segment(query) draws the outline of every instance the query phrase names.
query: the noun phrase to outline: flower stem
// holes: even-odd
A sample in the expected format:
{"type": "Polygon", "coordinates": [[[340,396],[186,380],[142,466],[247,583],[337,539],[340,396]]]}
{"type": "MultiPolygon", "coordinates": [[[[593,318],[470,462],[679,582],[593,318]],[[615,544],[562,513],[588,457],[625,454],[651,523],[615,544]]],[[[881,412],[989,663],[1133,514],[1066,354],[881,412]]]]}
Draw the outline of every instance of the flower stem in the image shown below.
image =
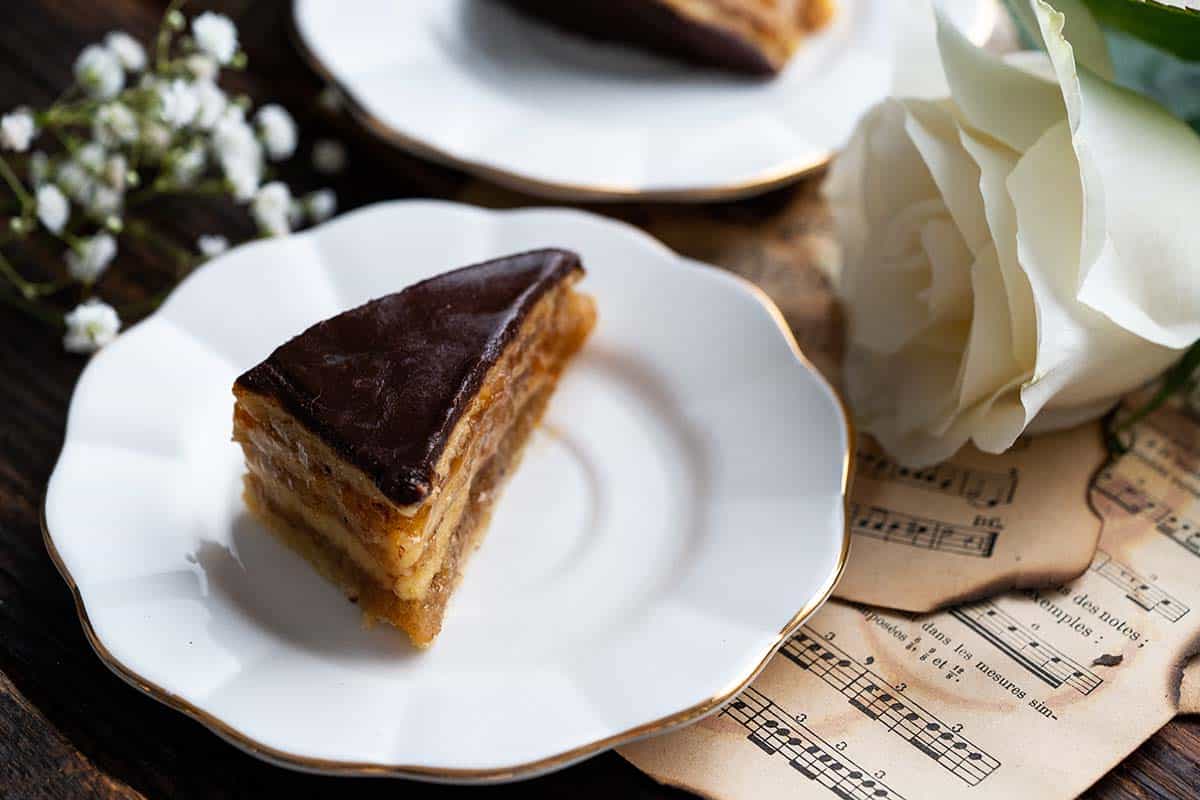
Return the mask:
{"type": "Polygon", "coordinates": [[[170,46],[172,35],[171,27],[168,21],[172,14],[178,11],[184,4],[185,0],[172,0],[165,11],[160,26],[156,41],[156,67],[158,72],[163,72],[168,68],[170,46]]]}
{"type": "Polygon", "coordinates": [[[125,221],[124,233],[147,243],[156,248],[173,259],[176,265],[175,272],[176,277],[181,277],[191,270],[198,261],[198,257],[172,240],[156,231],[144,221],[130,218],[125,221]]]}
{"type": "Polygon", "coordinates": [[[0,176],[7,183],[22,205],[27,208],[33,205],[33,199],[14,172],[6,160],[0,156],[0,176]]]}
{"type": "Polygon", "coordinates": [[[25,300],[33,301],[40,297],[52,294],[70,285],[71,281],[67,280],[62,280],[42,282],[33,282],[24,278],[3,255],[0,255],[0,272],[18,291],[25,300]]]}
{"type": "Polygon", "coordinates": [[[31,317],[58,329],[63,327],[63,319],[60,313],[26,298],[0,289],[0,302],[6,303],[31,317]]]}
{"type": "Polygon", "coordinates": [[[1115,415],[1110,425],[1107,438],[1109,449],[1114,455],[1122,455],[1128,451],[1129,446],[1122,438],[1122,434],[1127,433],[1132,427],[1158,409],[1172,395],[1184,389],[1190,384],[1192,376],[1200,366],[1200,340],[1192,344],[1177,363],[1167,372],[1157,390],[1149,400],[1126,417],[1118,421],[1115,415]]]}

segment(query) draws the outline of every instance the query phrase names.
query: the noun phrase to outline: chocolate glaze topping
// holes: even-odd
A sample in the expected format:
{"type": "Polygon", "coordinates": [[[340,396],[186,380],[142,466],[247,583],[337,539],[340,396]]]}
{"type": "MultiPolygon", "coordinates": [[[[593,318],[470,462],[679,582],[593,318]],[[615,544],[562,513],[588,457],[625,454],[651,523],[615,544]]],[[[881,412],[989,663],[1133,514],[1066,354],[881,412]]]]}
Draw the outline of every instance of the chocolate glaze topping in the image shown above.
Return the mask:
{"type": "Polygon", "coordinates": [[[546,249],[509,256],[444,273],[320,322],[277,348],[268,358],[236,379],[239,387],[276,398],[302,424],[372,478],[384,495],[402,506],[418,502],[429,494],[434,470],[452,430],[476,394],[489,368],[495,363],[536,301],[549,289],[582,268],[578,255],[565,250],[546,249]]]}
{"type": "Polygon", "coordinates": [[[741,36],[707,22],[691,19],[658,0],[501,0],[521,11],[548,21],[558,26],[597,39],[625,42],[691,62],[759,76],[770,76],[778,73],[778,67],[760,50],[741,36]]]}

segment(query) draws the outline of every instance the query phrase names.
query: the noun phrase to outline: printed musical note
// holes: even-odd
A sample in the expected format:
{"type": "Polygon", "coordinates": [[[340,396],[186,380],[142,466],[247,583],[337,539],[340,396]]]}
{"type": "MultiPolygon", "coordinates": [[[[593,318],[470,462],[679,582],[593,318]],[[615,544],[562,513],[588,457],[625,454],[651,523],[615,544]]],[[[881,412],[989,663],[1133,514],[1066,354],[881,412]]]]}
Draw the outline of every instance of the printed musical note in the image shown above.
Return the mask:
{"type": "Polygon", "coordinates": [[[1000,766],[1000,762],[961,735],[959,726],[949,725],[904,694],[903,688],[892,684],[806,626],[779,651],[788,660],[817,677],[847,698],[850,704],[869,719],[876,721],[969,785],[977,785],[1000,766]]]}
{"type": "Polygon", "coordinates": [[[1036,677],[1055,688],[1066,684],[1086,696],[1103,683],[1102,679],[1043,640],[990,600],[951,609],[950,614],[990,642],[1036,677]]]}
{"type": "Polygon", "coordinates": [[[1013,501],[1017,484],[1017,473],[1014,468],[1007,473],[993,472],[968,468],[947,462],[925,469],[912,469],[898,464],[883,454],[859,449],[857,453],[857,467],[856,476],[878,480],[888,480],[966,499],[973,507],[992,508],[1002,505],[1010,505],[1013,501]]]}
{"type": "Polygon", "coordinates": [[[1109,554],[1102,550],[1097,550],[1090,569],[1124,591],[1127,599],[1147,611],[1153,611],[1173,623],[1178,621],[1188,613],[1189,607],[1128,567],[1112,558],[1109,554]]]}
{"type": "Polygon", "coordinates": [[[850,505],[851,532],[885,541],[944,552],[986,558],[991,557],[997,536],[996,532],[914,516],[875,506],[864,506],[854,503],[850,505]]]}
{"type": "Polygon", "coordinates": [[[1167,504],[1149,494],[1145,489],[1141,480],[1135,482],[1115,473],[1112,469],[1105,469],[1098,474],[1093,484],[1096,491],[1107,497],[1129,514],[1142,517],[1154,522],[1156,531],[1167,536],[1194,555],[1200,556],[1200,524],[1179,514],[1167,504]]]}
{"type": "Polygon", "coordinates": [[[721,713],[739,723],[749,731],[748,740],[769,755],[781,755],[788,759],[788,764],[800,774],[826,788],[844,800],[877,800],[884,797],[904,800],[902,796],[884,784],[867,770],[859,766],[775,703],[763,693],[751,686],[721,713]]]}

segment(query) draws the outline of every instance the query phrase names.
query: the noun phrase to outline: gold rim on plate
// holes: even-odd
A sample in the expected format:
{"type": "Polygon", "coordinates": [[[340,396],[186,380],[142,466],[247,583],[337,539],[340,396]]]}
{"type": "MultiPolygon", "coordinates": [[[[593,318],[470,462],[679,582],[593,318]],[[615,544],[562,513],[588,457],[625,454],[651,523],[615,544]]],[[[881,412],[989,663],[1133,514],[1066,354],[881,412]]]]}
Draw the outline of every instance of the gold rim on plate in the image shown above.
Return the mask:
{"type": "MultiPolygon", "coordinates": [[[[287,29],[296,49],[309,66],[335,89],[352,117],[379,139],[419,157],[466,172],[501,186],[539,197],[560,201],[593,202],[652,202],[695,203],[738,200],[779,188],[822,170],[832,159],[834,152],[830,149],[815,157],[784,163],[742,181],[702,188],[645,190],[616,184],[580,184],[544,181],[499,168],[450,152],[414,138],[392,127],[371,113],[361,101],[340,82],[309,46],[300,32],[296,19],[297,0],[292,0],[287,29]]],[[[991,34],[999,12],[995,5],[987,5],[977,29],[967,32],[968,39],[981,46],[991,34]]]]}
{"type": "Polygon", "coordinates": [[[843,459],[841,486],[843,513],[842,543],[837,565],[823,587],[779,632],[755,667],[722,692],[692,707],[579,747],[528,763],[489,769],[464,769],[342,761],[301,756],[262,744],[183,698],[146,679],[119,661],[105,646],[93,628],[79,588],[55,547],[46,519],[45,499],[42,504],[41,525],[45,549],[72,593],[84,634],[100,660],[121,679],[150,697],[194,719],[239,748],[266,761],[302,771],[342,776],[397,777],[451,783],[499,783],[529,778],[560,769],[610,749],[684,726],[719,710],[751,683],[785,642],[813,615],[832,593],[847,564],[850,545],[849,495],[855,459],[856,435],[852,418],[839,393],[803,353],[778,307],[762,289],[740,276],[732,275],[759,299],[801,364],[824,384],[841,412],[847,448],[843,459]]]}

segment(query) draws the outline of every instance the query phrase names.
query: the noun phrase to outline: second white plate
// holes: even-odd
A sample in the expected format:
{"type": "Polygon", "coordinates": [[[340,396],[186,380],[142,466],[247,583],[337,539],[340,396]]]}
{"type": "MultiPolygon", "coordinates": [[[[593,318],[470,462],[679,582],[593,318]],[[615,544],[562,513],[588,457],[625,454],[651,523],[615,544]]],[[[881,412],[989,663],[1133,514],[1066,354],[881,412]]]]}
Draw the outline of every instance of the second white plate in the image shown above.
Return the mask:
{"type": "MultiPolygon", "coordinates": [[[[340,86],[357,116],[377,133],[406,149],[534,194],[569,199],[660,199],[700,201],[759,193],[821,166],[847,138],[860,114],[885,95],[893,72],[894,32],[911,8],[901,0],[839,0],[840,12],[828,29],[806,41],[781,75],[765,83],[681,64],[618,45],[598,43],[531,21],[493,0],[294,0],[294,21],[300,44],[314,65],[340,86]]],[[[976,41],[986,40],[997,15],[996,0],[939,0],[954,21],[976,41]]]]}

